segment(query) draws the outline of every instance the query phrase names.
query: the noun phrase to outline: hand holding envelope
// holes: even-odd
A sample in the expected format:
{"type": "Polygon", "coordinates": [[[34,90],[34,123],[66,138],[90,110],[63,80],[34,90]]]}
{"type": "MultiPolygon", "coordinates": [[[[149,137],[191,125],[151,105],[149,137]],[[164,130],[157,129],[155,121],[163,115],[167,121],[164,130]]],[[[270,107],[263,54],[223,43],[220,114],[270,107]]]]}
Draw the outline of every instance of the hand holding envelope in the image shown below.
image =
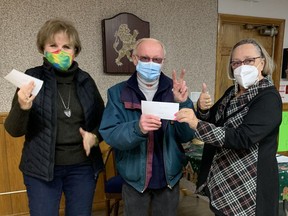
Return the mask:
{"type": "Polygon", "coordinates": [[[154,115],[148,114],[142,114],[139,121],[139,125],[140,129],[143,134],[147,134],[149,131],[153,131],[158,130],[161,126],[162,123],[160,118],[154,115]]]}
{"type": "Polygon", "coordinates": [[[195,114],[194,110],[190,108],[184,108],[182,109],[178,112],[176,113],[175,118],[177,121],[182,123],[185,122],[189,124],[190,128],[194,129],[194,131],[197,127],[199,121],[195,114]]]}
{"type": "Polygon", "coordinates": [[[179,110],[179,103],[165,102],[146,101],[142,100],[141,103],[142,114],[149,114],[154,115],[162,119],[173,120],[175,119],[175,112],[176,114],[179,110]]]}
{"type": "Polygon", "coordinates": [[[4,78],[13,84],[20,89],[17,93],[18,95],[18,101],[20,105],[21,109],[26,110],[30,109],[33,101],[40,90],[43,84],[43,81],[23,73],[14,69],[8,74],[4,78]]]}
{"type": "Polygon", "coordinates": [[[36,95],[33,95],[32,92],[35,87],[35,84],[33,80],[26,84],[22,85],[22,86],[17,93],[18,97],[18,101],[20,105],[21,109],[25,110],[29,110],[32,106],[34,98],[35,100],[36,95]]]}
{"type": "Polygon", "coordinates": [[[158,130],[161,126],[161,119],[174,120],[176,116],[174,116],[179,110],[179,103],[165,102],[146,101],[142,100],[141,102],[141,106],[142,114],[141,116],[139,125],[141,130],[144,134],[148,133],[148,131],[158,130]]]}

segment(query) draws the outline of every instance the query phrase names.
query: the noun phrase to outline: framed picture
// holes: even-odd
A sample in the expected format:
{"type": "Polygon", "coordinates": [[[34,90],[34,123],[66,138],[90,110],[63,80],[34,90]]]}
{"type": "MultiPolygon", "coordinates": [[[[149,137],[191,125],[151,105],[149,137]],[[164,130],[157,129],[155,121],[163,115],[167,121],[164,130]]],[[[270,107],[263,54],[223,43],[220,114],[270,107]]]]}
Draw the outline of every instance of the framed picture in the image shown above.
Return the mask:
{"type": "Polygon", "coordinates": [[[288,48],[284,48],[283,51],[282,71],[280,83],[279,88],[279,92],[282,99],[283,105],[283,111],[287,111],[288,109],[288,48]]]}
{"type": "Polygon", "coordinates": [[[102,30],[103,52],[103,64],[105,73],[118,74],[130,74],[135,71],[135,67],[132,60],[132,52],[134,47],[137,40],[141,38],[150,37],[150,33],[149,22],[144,21],[139,18],[135,15],[130,13],[120,13],[111,18],[106,19],[102,20],[102,30]]]}
{"type": "Polygon", "coordinates": [[[288,48],[284,48],[283,51],[283,59],[282,63],[283,61],[282,66],[282,74],[281,78],[284,79],[288,79],[288,48]]]}

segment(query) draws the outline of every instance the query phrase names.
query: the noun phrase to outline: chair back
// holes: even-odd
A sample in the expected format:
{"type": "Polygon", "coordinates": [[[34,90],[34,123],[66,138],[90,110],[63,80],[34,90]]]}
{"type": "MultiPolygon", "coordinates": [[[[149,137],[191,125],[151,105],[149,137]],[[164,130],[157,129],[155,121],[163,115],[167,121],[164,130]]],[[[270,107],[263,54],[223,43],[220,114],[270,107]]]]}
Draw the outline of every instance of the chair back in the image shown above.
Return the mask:
{"type": "Polygon", "coordinates": [[[102,157],[104,164],[103,177],[105,192],[106,214],[106,216],[110,216],[113,210],[114,210],[114,216],[118,215],[119,208],[119,204],[122,199],[122,185],[124,181],[120,175],[118,175],[116,167],[115,158],[114,152],[112,147],[108,145],[104,140],[100,144],[100,148],[102,153],[102,157]]]}

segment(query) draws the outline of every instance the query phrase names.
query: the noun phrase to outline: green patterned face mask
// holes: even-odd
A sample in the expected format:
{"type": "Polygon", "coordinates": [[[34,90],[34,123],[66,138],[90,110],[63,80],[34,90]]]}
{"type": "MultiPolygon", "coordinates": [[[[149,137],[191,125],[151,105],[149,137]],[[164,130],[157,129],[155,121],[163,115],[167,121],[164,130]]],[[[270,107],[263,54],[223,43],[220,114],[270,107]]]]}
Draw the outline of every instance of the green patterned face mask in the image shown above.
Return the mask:
{"type": "Polygon", "coordinates": [[[62,71],[67,71],[71,65],[73,61],[73,55],[71,55],[71,54],[61,50],[58,50],[54,52],[49,52],[45,51],[44,53],[45,57],[53,66],[54,67],[62,71]]]}

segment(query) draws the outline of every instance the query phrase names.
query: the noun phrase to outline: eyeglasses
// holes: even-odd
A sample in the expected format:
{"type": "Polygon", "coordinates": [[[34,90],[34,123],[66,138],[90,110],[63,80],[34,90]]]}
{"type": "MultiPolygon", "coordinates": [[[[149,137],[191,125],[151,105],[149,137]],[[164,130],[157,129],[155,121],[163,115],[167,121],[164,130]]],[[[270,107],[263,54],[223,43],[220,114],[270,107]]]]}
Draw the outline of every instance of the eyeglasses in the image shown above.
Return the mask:
{"type": "Polygon", "coordinates": [[[242,64],[247,65],[254,65],[256,59],[261,58],[261,56],[257,57],[254,57],[245,59],[242,61],[231,61],[230,64],[233,69],[234,69],[242,65],[242,64]]]}
{"type": "Polygon", "coordinates": [[[145,62],[150,62],[152,59],[152,62],[160,64],[162,63],[164,59],[162,58],[152,58],[145,56],[140,56],[136,55],[140,61],[145,62]]]}

